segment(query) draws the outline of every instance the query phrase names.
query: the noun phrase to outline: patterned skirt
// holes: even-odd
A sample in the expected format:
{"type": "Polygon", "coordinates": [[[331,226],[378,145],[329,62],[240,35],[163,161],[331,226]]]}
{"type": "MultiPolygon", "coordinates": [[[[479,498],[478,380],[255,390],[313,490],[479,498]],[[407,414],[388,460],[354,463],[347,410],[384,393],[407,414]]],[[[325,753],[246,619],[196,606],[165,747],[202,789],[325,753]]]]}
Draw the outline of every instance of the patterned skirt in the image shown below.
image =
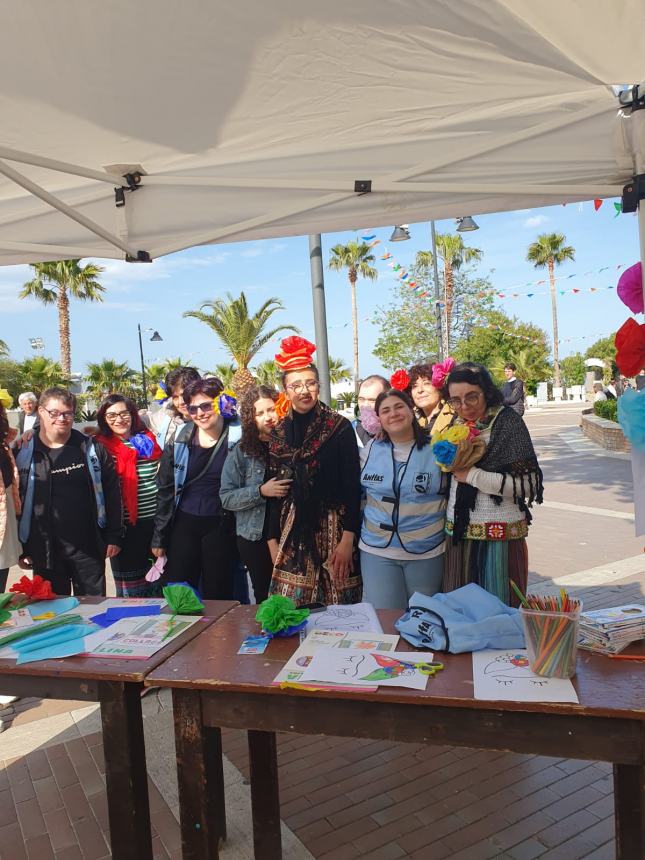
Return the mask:
{"type": "Polygon", "coordinates": [[[313,542],[304,540],[294,527],[295,511],[292,504],[283,523],[278,552],[269,589],[269,594],[278,594],[289,597],[297,604],[320,602],[327,604],[351,604],[360,602],[362,597],[362,579],[360,573],[358,550],[354,547],[354,571],[350,576],[340,581],[332,574],[327,562],[337,547],[343,532],[341,513],[331,509],[321,518],[313,535],[313,542]]]}
{"type": "Polygon", "coordinates": [[[528,578],[528,550],[525,538],[507,541],[463,540],[455,544],[451,536],[447,536],[442,591],[447,592],[473,582],[496,596],[505,603],[512,606],[518,606],[519,602],[510,586],[512,579],[525,595],[528,578]]]}
{"type": "Polygon", "coordinates": [[[115,584],[117,597],[149,597],[158,596],[161,592],[160,584],[148,582],[144,577],[154,562],[150,549],[154,525],[154,518],[138,519],[135,525],[127,524],[125,535],[121,552],[110,560],[115,584]]]}

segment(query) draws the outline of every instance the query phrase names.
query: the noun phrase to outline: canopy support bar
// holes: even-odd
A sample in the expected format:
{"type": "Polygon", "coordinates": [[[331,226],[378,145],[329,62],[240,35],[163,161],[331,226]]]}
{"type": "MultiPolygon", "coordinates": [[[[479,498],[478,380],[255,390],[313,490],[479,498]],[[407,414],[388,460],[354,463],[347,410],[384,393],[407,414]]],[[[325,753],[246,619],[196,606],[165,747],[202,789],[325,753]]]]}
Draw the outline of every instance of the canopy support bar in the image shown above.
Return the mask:
{"type": "Polygon", "coordinates": [[[5,147],[0,145],[0,157],[14,162],[27,164],[60,172],[96,180],[119,186],[124,184],[122,176],[79,166],[69,163],[5,147]]]}
{"type": "Polygon", "coordinates": [[[47,257],[48,260],[58,257],[66,259],[72,258],[103,257],[118,259],[123,259],[123,255],[115,250],[107,248],[96,248],[46,244],[18,242],[0,239],[0,250],[13,251],[38,254],[52,254],[52,257],[47,257]]]}
{"type": "Polygon", "coordinates": [[[28,178],[0,160],[0,173],[46,203],[81,225],[96,235],[104,239],[112,245],[119,248],[131,257],[136,258],[139,252],[133,249],[118,237],[95,222],[74,209],[55,196],[51,194],[28,178]]]}

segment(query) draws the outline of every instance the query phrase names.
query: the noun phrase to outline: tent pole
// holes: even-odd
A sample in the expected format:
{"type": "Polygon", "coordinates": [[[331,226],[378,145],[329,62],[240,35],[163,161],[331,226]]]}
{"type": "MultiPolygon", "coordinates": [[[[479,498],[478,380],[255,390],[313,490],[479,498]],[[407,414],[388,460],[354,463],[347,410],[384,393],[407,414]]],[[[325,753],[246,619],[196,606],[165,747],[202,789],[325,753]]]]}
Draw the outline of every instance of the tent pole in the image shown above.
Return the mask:
{"type": "Polygon", "coordinates": [[[316,363],[320,377],[320,398],[326,404],[331,405],[331,394],[328,345],[322,252],[321,234],[311,234],[309,238],[309,246],[314,322],[317,358],[316,363]]]}
{"type": "Polygon", "coordinates": [[[0,157],[11,161],[49,169],[54,171],[96,180],[112,185],[120,186],[126,184],[123,176],[93,169],[20,151],[8,147],[0,146],[0,157]]]}
{"type": "Polygon", "coordinates": [[[430,221],[431,231],[431,237],[433,265],[434,294],[435,302],[437,349],[438,359],[441,363],[444,359],[442,323],[442,312],[438,270],[436,241],[435,220],[430,221]]]}

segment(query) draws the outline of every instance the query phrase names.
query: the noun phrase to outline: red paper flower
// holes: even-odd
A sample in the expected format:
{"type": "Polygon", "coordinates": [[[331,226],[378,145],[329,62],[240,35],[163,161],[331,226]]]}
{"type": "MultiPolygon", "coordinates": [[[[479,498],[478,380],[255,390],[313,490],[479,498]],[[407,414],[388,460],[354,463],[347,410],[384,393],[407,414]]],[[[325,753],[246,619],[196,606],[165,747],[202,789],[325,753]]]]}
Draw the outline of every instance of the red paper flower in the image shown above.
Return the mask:
{"type": "Polygon", "coordinates": [[[26,576],[22,576],[21,579],[10,588],[10,592],[22,594],[26,595],[31,600],[50,600],[55,598],[55,594],[53,593],[50,581],[44,579],[38,575],[34,575],[32,580],[26,576]]]}
{"type": "Polygon", "coordinates": [[[281,392],[275,404],[275,410],[278,420],[283,420],[288,414],[291,406],[290,402],[288,398],[284,392],[281,392]]]}
{"type": "Polygon", "coordinates": [[[404,392],[410,385],[410,378],[404,369],[399,369],[394,372],[390,378],[390,383],[393,388],[404,392]]]}
{"type": "Polygon", "coordinates": [[[280,352],[275,355],[275,361],[282,372],[307,369],[312,363],[312,358],[313,354],[316,350],[316,346],[304,338],[294,335],[283,339],[280,346],[280,352]]]}
{"type": "Polygon", "coordinates": [[[633,318],[629,318],[617,332],[615,338],[615,343],[617,351],[616,362],[622,374],[627,377],[636,376],[645,366],[645,325],[639,325],[633,318]]]}

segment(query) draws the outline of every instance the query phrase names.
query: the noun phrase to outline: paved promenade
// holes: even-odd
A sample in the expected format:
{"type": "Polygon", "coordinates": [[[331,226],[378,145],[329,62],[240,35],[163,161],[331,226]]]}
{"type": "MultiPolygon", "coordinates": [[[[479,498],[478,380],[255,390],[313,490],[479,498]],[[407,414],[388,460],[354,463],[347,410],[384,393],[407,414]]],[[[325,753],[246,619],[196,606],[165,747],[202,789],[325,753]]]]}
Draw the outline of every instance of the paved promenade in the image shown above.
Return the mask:
{"type": "MultiPolygon", "coordinates": [[[[547,860],[610,860],[614,858],[611,766],[591,762],[439,747],[286,735],[279,739],[282,814],[285,857],[336,860],[418,857],[428,860],[454,859],[547,860]]],[[[645,538],[634,538],[631,502],[631,466],[625,455],[608,455],[580,435],[578,407],[546,408],[526,416],[545,475],[546,504],[537,510],[529,539],[531,583],[535,590],[565,587],[592,608],[645,599],[645,538]]],[[[5,730],[0,736],[0,795],[0,858],[109,858],[98,708],[80,703],[23,701],[3,711],[5,730]]],[[[168,695],[152,693],[143,699],[148,752],[156,858],[180,857],[170,704],[168,695]]],[[[245,739],[240,732],[226,731],[225,742],[230,836],[223,857],[252,858],[245,739]]]]}

